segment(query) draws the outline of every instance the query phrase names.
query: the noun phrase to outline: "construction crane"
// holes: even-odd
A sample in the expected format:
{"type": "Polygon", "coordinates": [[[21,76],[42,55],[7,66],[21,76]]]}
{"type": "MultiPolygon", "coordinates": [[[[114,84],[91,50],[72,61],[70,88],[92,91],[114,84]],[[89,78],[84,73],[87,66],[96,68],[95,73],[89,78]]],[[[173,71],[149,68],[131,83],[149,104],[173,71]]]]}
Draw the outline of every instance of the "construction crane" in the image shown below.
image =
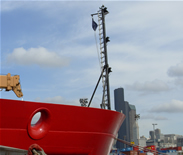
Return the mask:
{"type": "Polygon", "coordinates": [[[19,80],[20,79],[19,75],[10,76],[12,75],[9,73],[6,75],[0,75],[0,88],[1,90],[5,89],[5,91],[8,91],[13,90],[17,97],[19,97],[19,98],[23,96],[22,89],[21,91],[21,86],[19,80]]]}

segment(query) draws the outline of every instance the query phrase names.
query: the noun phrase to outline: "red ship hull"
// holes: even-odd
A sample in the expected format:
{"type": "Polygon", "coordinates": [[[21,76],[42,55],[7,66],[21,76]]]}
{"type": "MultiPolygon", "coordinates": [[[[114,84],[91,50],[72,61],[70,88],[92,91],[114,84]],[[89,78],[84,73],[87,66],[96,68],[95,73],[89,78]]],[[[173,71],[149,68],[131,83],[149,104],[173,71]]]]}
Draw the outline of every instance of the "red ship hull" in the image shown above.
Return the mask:
{"type": "Polygon", "coordinates": [[[35,143],[42,147],[48,155],[60,154],[59,155],[69,154],[92,155],[107,155],[110,151],[115,137],[121,125],[125,118],[124,114],[113,111],[94,108],[54,104],[13,100],[4,99],[0,99],[0,145],[18,148],[27,150],[29,146],[35,143]],[[32,117],[38,112],[41,112],[41,117],[37,123],[33,126],[31,124],[32,117]]]}

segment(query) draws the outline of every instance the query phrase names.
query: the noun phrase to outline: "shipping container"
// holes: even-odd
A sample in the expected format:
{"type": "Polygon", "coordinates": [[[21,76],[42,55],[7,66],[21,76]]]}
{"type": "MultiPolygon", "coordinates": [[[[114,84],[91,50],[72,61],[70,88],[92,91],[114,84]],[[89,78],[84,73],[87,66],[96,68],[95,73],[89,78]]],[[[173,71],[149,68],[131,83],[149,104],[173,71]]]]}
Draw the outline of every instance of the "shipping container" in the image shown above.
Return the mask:
{"type": "Polygon", "coordinates": [[[152,146],[148,146],[144,147],[144,152],[152,152],[156,151],[156,146],[154,145],[150,145],[152,146]]]}
{"type": "Polygon", "coordinates": [[[147,152],[146,155],[155,155],[151,152],[147,152]]]}
{"type": "Polygon", "coordinates": [[[138,155],[138,151],[132,150],[133,151],[129,151],[123,152],[123,154],[128,155],[138,155]]]}
{"type": "Polygon", "coordinates": [[[177,147],[172,148],[176,150],[178,151],[181,151],[182,149],[183,148],[179,146],[177,147]]]}
{"type": "Polygon", "coordinates": [[[133,146],[133,150],[139,150],[139,147],[137,146],[133,146]]]}

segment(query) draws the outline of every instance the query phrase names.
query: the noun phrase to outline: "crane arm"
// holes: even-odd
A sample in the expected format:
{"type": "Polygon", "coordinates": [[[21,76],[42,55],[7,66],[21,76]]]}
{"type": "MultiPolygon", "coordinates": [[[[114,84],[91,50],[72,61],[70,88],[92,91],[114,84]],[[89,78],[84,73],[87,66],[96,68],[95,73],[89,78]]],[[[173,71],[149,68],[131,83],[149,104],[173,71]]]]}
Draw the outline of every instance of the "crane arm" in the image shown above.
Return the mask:
{"type": "Polygon", "coordinates": [[[21,86],[19,80],[20,79],[19,75],[11,76],[11,74],[9,73],[6,75],[0,75],[0,87],[1,89],[5,89],[7,91],[13,90],[14,92],[17,96],[18,97],[22,97],[23,95],[21,88],[21,86]]]}

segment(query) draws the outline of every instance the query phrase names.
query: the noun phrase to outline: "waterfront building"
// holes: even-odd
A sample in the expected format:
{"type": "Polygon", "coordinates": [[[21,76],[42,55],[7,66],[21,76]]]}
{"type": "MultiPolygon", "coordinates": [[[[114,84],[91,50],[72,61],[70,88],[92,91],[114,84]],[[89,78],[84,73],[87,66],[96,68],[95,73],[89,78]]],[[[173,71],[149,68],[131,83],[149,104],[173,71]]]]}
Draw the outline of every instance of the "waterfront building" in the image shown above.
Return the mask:
{"type": "Polygon", "coordinates": [[[183,147],[183,136],[179,137],[177,139],[177,146],[179,146],[183,147]]]}
{"type": "Polygon", "coordinates": [[[178,135],[174,134],[165,134],[164,137],[164,143],[178,144],[177,143],[177,139],[178,135]]]}
{"type": "Polygon", "coordinates": [[[139,140],[139,146],[143,147],[147,146],[146,145],[147,138],[145,136],[141,136],[139,140]]]}
{"type": "Polygon", "coordinates": [[[150,139],[146,141],[146,146],[156,145],[157,146],[158,145],[156,141],[153,140],[155,139],[150,139]]]}
{"type": "Polygon", "coordinates": [[[183,147],[183,137],[179,135],[173,134],[162,134],[160,129],[156,129],[154,134],[154,131],[150,131],[149,133],[150,135],[150,139],[146,141],[146,145],[148,146],[153,145],[155,144],[157,147],[162,148],[173,147],[180,146],[182,145],[183,147]]]}
{"type": "Polygon", "coordinates": [[[156,137],[154,131],[149,131],[150,139],[147,140],[146,143],[147,146],[156,145],[157,145],[156,137]]]}
{"type": "Polygon", "coordinates": [[[161,130],[160,129],[156,129],[155,131],[155,135],[156,139],[161,139],[161,130]]]}
{"type": "Polygon", "coordinates": [[[149,132],[150,136],[151,141],[152,140],[156,139],[155,136],[155,135],[154,131],[151,131],[149,132]]]}

